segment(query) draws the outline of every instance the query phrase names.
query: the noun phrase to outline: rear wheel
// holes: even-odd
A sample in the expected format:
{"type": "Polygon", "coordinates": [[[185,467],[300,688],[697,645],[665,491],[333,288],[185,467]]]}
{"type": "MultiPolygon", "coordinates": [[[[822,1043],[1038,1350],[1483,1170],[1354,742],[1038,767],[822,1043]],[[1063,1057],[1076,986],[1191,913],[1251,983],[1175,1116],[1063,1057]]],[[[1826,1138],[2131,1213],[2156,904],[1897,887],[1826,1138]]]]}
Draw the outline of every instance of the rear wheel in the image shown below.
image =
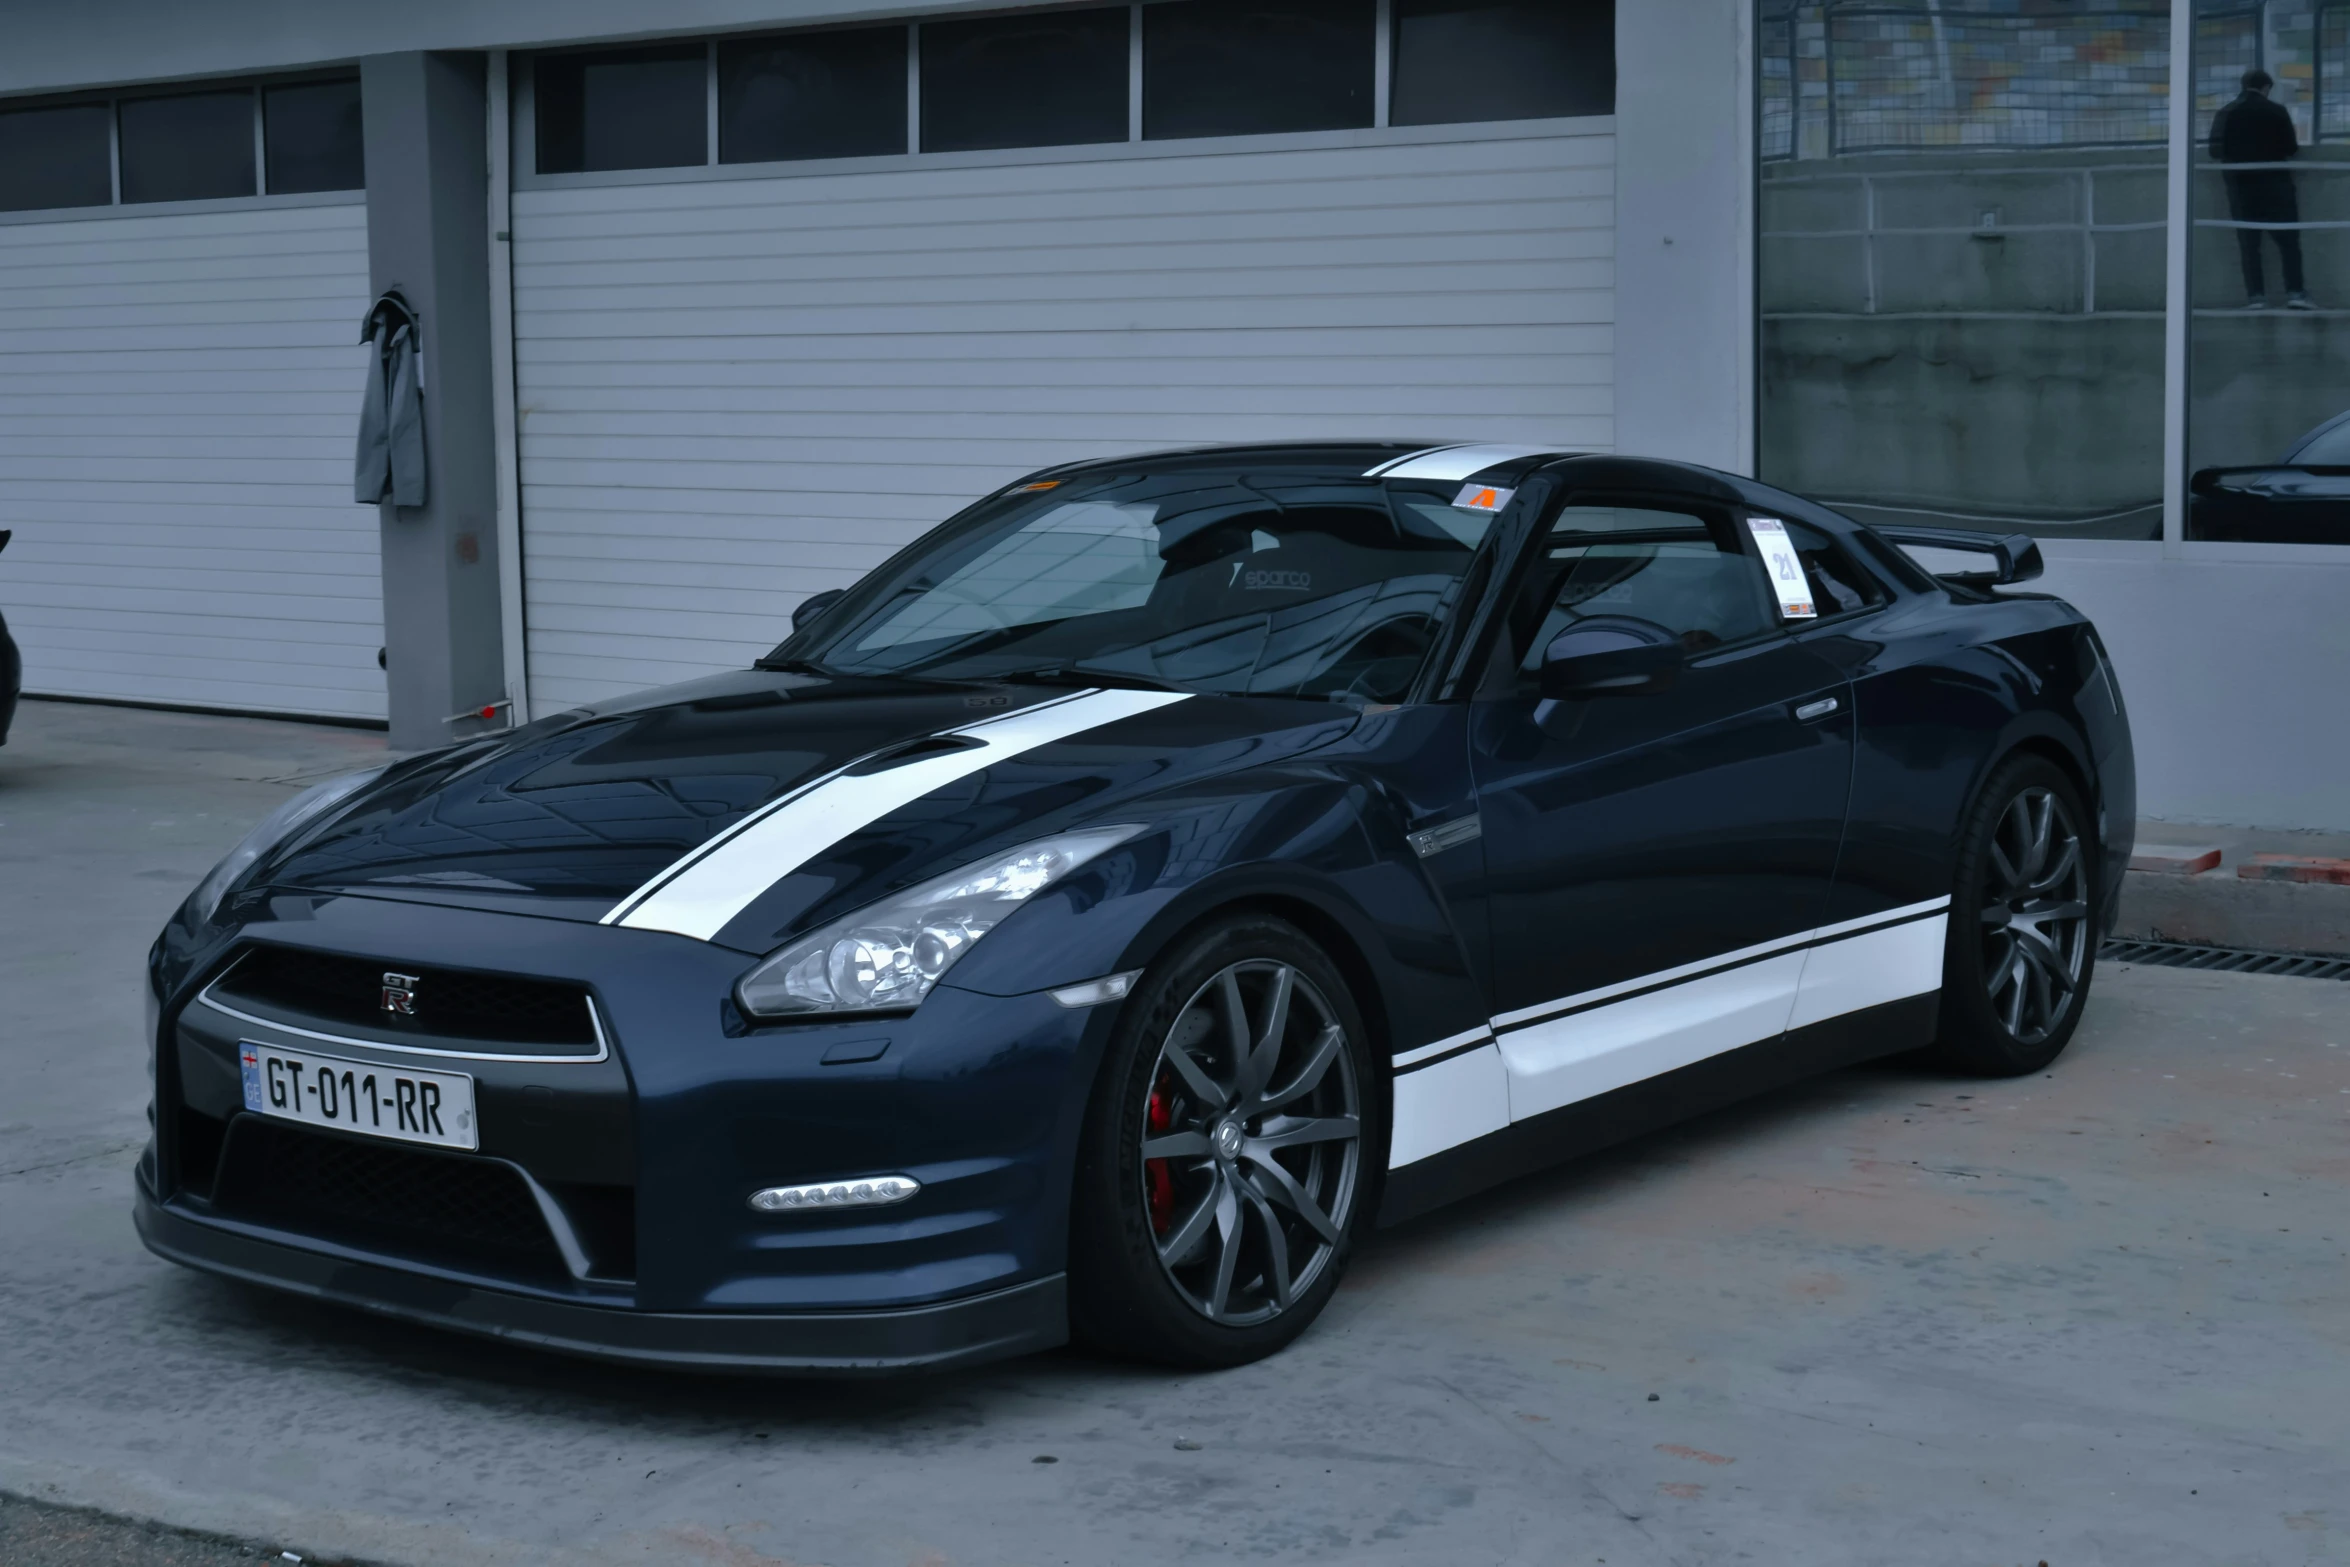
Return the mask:
{"type": "Polygon", "coordinates": [[[1115,1034],[1090,1108],[1071,1219],[1072,1323],[1080,1339],[1111,1351],[1193,1368],[1237,1365],[1272,1353],[1304,1331],[1335,1291],[1364,1218],[1372,1124],[1365,1031],[1334,963],[1294,926],[1263,916],[1221,921],[1187,940],[1148,974],[1115,1034]]]}
{"type": "Polygon", "coordinates": [[[2088,815],[2070,779],[2049,760],[2027,755],[2012,758],[1995,772],[1976,801],[1961,837],[1946,956],[1937,1052],[1950,1066],[1986,1076],[2019,1075],[2043,1068],[2064,1049],[2078,1023],[2093,972],[2097,929],[2095,843],[2086,830],[2088,815]]]}

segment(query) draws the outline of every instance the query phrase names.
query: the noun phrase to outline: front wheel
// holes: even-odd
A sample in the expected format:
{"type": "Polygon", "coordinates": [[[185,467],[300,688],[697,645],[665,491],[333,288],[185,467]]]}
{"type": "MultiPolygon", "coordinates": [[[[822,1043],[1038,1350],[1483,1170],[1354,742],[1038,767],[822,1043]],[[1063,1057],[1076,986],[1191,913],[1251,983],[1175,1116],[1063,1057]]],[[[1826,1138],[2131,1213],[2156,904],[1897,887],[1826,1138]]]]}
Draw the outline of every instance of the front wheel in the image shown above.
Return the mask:
{"type": "Polygon", "coordinates": [[[1221,921],[1181,943],[1148,974],[1115,1031],[1089,1110],[1073,1203],[1070,1254],[1072,1326],[1079,1340],[1117,1353],[1188,1367],[1232,1367],[1275,1352],[1305,1330],[1335,1291],[1363,1222],[1377,1137],[1366,1033],[1343,978],[1321,948],[1285,921],[1252,915],[1221,921]]]}
{"type": "Polygon", "coordinates": [[[2017,1076],[2044,1068],[2062,1051],[2078,1024],[2092,977],[2097,932],[2095,841],[2086,833],[2087,813],[2068,776],[2044,758],[2024,754],[2001,764],[1979,795],[1962,830],[1947,944],[1937,1054],[1953,1068],[1985,1076],[2017,1076]]]}

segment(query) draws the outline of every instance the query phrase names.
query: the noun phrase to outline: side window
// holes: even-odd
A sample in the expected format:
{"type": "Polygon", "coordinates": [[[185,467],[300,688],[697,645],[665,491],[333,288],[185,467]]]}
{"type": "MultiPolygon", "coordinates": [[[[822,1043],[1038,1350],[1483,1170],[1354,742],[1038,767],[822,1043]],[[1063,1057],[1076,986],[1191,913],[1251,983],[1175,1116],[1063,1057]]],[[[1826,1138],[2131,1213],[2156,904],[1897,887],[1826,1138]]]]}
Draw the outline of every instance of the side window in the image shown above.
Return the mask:
{"type": "Polygon", "coordinates": [[[1811,588],[1813,600],[1822,617],[1852,612],[1884,603],[1888,595],[1882,585],[1823,530],[1791,519],[1783,519],[1789,538],[1793,542],[1811,588]]]}
{"type": "Polygon", "coordinates": [[[1569,629],[1616,630],[1641,641],[1667,636],[1696,653],[1765,633],[1778,624],[1754,559],[1722,548],[1699,514],[1668,509],[1571,505],[1562,511],[1511,620],[1520,672],[1530,675],[1539,668],[1550,642],[1569,629]]]}

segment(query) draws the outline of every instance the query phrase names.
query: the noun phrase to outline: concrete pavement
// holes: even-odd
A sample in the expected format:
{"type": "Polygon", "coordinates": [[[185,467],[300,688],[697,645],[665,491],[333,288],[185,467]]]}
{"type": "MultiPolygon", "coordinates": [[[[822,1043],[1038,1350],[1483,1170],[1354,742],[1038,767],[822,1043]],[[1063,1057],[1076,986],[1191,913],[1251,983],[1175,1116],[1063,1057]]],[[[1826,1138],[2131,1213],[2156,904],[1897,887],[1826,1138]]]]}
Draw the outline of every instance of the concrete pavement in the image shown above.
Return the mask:
{"type": "Polygon", "coordinates": [[[201,1278],[148,1257],[129,1228],[129,1168],[144,1134],[138,962],[155,928],[207,865],[299,778],[368,762],[380,735],[33,702],[0,767],[0,1488],[332,1556],[402,1564],[904,1564],[1077,1562],[1846,1563],[2255,1564],[2350,1561],[2350,985],[2156,969],[2104,969],[2081,1037],[2049,1076],[1975,1084],[1890,1065],[1836,1075],[1382,1234],[1314,1333],[1273,1362],[1214,1376],[1172,1376],[1058,1354],[926,1382],[851,1385],[689,1380],[622,1372],[444,1336],[201,1278]]]}

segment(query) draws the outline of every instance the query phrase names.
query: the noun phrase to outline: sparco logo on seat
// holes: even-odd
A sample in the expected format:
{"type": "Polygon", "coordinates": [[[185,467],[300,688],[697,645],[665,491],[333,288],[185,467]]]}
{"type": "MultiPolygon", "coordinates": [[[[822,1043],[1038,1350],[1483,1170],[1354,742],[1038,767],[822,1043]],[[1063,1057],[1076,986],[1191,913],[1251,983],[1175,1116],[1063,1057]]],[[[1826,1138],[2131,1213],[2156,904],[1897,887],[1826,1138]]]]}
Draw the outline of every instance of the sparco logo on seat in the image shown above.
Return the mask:
{"type": "Polygon", "coordinates": [[[380,1009],[388,1015],[415,1016],[416,988],[419,982],[418,976],[389,972],[382,974],[382,985],[380,995],[380,1009]]]}

